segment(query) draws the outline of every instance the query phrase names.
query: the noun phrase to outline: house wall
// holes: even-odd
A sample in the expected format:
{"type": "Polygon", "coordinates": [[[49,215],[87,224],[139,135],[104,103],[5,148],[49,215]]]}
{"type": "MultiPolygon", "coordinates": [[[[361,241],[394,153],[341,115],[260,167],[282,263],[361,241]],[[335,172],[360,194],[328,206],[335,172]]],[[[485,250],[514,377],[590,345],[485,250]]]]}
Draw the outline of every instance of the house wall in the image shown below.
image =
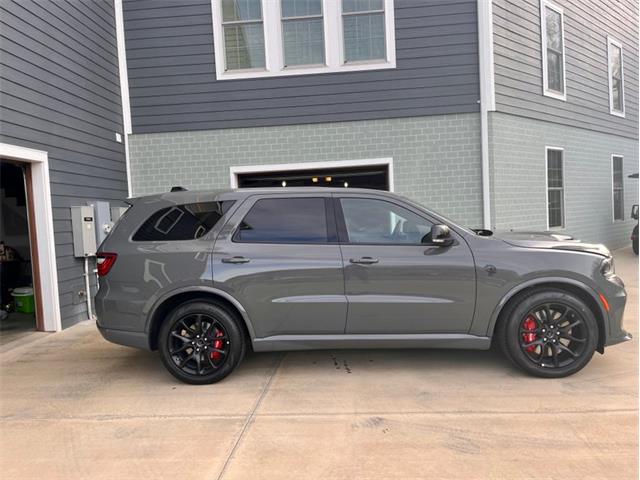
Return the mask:
{"type": "Polygon", "coordinates": [[[395,0],[396,69],[392,69],[236,80],[216,80],[211,5],[211,0],[125,0],[124,17],[133,129],[133,133],[147,133],[332,122],[477,112],[479,97],[476,0],[395,0]]]}
{"type": "Polygon", "coordinates": [[[629,174],[638,173],[638,141],[614,135],[496,112],[490,114],[490,149],[494,229],[499,230],[546,230],[546,206],[545,146],[564,147],[565,228],[558,230],[586,241],[604,243],[612,249],[630,245],[629,237],[635,221],[630,218],[631,205],[638,203],[638,180],[628,178],[629,174]],[[624,221],[613,221],[611,154],[623,155],[624,181],[624,221]]]}
{"type": "Polygon", "coordinates": [[[130,154],[133,195],[142,195],[168,191],[174,184],[193,189],[230,188],[230,166],[368,159],[393,157],[395,191],[412,198],[441,213],[471,226],[480,226],[482,222],[481,201],[479,114],[457,114],[436,116],[305,125],[147,134],[135,134],[130,137],[130,154]]]}
{"type": "Polygon", "coordinates": [[[493,0],[495,81],[496,109],[501,112],[557,123],[561,126],[566,125],[638,139],[638,9],[636,0],[555,0],[551,2],[564,10],[564,25],[566,80],[566,101],[543,96],[540,14],[540,0],[493,0]],[[610,114],[609,105],[607,45],[607,35],[611,35],[623,44],[623,51],[626,117],[622,118],[610,114]]]}
{"type": "Polygon", "coordinates": [[[82,261],[73,257],[70,211],[71,205],[84,205],[97,199],[120,203],[127,193],[124,145],[115,141],[115,132],[123,133],[113,1],[76,0],[72,2],[0,1],[1,59],[0,142],[48,151],[62,323],[64,327],[87,318],[85,302],[77,294],[84,286],[82,261]]]}

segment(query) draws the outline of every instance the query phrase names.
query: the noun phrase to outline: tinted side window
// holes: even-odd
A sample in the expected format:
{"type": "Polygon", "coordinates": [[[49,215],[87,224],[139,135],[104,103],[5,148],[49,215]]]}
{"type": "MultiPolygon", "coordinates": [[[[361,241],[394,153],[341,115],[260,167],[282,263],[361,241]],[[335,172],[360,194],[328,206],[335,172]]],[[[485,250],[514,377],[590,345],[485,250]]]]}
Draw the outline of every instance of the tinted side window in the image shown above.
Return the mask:
{"type": "Polygon", "coordinates": [[[276,198],[258,200],[251,208],[243,220],[234,236],[234,241],[247,242],[280,243],[328,243],[327,219],[324,198],[276,198]]]}
{"type": "Polygon", "coordinates": [[[229,200],[220,202],[206,202],[172,206],[161,209],[152,214],[140,227],[133,237],[133,241],[171,241],[196,239],[207,233],[219,220],[234,202],[229,200]]]}
{"type": "Polygon", "coordinates": [[[340,200],[344,218],[349,243],[378,244],[420,244],[424,236],[430,232],[432,223],[409,210],[387,201],[373,199],[355,198],[345,198],[340,200]]]}

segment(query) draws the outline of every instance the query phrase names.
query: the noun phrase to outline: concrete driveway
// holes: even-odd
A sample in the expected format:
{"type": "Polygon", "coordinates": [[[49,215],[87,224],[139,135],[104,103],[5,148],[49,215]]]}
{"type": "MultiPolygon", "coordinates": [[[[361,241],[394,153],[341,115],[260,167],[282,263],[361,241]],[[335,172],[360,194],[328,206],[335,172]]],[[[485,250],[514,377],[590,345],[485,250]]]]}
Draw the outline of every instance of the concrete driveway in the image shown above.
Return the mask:
{"type": "MultiPolygon", "coordinates": [[[[62,332],[34,338],[32,343],[1,353],[1,415],[0,475],[4,478],[73,479],[181,478],[188,479],[373,478],[638,479],[638,340],[610,348],[604,356],[596,354],[591,364],[575,376],[560,380],[534,379],[514,370],[496,352],[365,350],[250,355],[236,373],[218,385],[200,387],[180,384],[164,370],[156,354],[112,345],[102,339],[93,325],[79,325],[62,332]]],[[[638,262],[629,249],[617,252],[617,268],[627,285],[630,297],[624,326],[638,338],[638,262]]]]}

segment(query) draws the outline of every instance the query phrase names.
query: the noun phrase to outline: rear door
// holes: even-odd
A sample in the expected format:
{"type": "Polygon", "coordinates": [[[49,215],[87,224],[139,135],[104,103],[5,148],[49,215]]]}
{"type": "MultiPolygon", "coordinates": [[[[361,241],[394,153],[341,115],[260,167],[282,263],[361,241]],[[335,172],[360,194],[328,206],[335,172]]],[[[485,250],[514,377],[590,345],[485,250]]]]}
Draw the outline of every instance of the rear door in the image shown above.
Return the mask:
{"type": "Polygon", "coordinates": [[[224,228],[215,243],[213,254],[213,269],[214,285],[237,299],[247,311],[258,338],[288,334],[323,334],[344,333],[347,308],[340,250],[338,243],[332,203],[330,194],[293,195],[257,195],[250,197],[241,205],[224,228]]]}
{"type": "Polygon", "coordinates": [[[342,253],[344,258],[345,290],[349,305],[346,333],[399,334],[422,333],[459,333],[468,331],[474,314],[476,281],[474,261],[470,249],[462,237],[452,230],[455,244],[447,247],[431,246],[420,243],[435,222],[412,206],[388,197],[342,195],[337,198],[336,208],[342,253]]]}

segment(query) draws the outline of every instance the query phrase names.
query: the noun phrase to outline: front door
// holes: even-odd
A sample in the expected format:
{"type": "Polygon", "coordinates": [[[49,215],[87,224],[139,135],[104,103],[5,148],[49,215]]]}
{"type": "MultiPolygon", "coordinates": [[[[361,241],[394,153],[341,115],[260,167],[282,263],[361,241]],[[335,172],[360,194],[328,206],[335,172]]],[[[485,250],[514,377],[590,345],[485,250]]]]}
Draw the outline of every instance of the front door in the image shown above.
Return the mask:
{"type": "Polygon", "coordinates": [[[409,205],[402,205],[395,200],[364,196],[342,195],[337,199],[336,208],[345,275],[345,291],[348,303],[347,333],[370,334],[450,333],[467,332],[470,327],[475,307],[475,266],[470,250],[462,237],[452,231],[455,243],[449,247],[431,246],[420,243],[433,224],[423,213],[409,205]]]}
{"type": "Polygon", "coordinates": [[[300,335],[344,333],[347,308],[340,250],[338,243],[330,193],[311,197],[300,195],[254,195],[240,206],[215,242],[213,257],[213,271],[214,285],[234,297],[246,309],[258,339],[275,335],[296,334],[300,335]]]}

